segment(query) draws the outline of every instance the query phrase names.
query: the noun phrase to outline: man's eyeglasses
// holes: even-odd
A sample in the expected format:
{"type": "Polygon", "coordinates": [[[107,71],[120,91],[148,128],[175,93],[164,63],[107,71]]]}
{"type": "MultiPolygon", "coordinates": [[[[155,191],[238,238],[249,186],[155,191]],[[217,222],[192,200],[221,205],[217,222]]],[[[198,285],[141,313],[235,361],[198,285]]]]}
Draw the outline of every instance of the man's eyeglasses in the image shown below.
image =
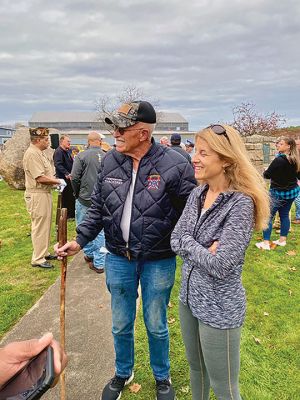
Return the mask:
{"type": "Polygon", "coordinates": [[[230,144],[230,140],[227,134],[226,130],[223,126],[219,124],[214,124],[216,125],[211,125],[207,127],[212,130],[215,134],[220,135],[224,135],[230,144]]]}
{"type": "Polygon", "coordinates": [[[120,135],[124,135],[127,132],[136,131],[144,129],[145,128],[137,128],[133,129],[123,128],[115,127],[115,131],[118,131],[120,135]]]}

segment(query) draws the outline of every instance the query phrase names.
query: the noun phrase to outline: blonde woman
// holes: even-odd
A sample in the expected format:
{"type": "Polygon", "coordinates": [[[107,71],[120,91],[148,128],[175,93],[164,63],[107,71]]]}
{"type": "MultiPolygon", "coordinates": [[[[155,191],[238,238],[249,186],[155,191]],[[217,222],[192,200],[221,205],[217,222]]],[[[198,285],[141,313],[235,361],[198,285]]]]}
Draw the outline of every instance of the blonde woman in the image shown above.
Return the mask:
{"type": "Polygon", "coordinates": [[[171,239],[172,249],[183,258],[182,279],[180,297],[180,317],[182,333],[190,369],[190,377],[193,400],[208,400],[210,386],[218,399],[240,400],[239,384],[240,348],[240,334],[245,315],[245,293],[241,280],[241,276],[245,253],[252,235],[253,228],[260,229],[266,227],[269,216],[269,197],[263,180],[249,160],[245,147],[238,132],[229,125],[212,125],[197,133],[193,161],[196,179],[202,184],[192,191],[182,215],[174,229],[171,239]]]}
{"type": "Polygon", "coordinates": [[[300,188],[297,182],[297,177],[300,178],[300,162],[295,140],[291,138],[283,137],[277,145],[279,153],[275,159],[271,163],[268,168],[264,173],[264,177],[267,179],[271,179],[270,189],[271,203],[271,215],[267,229],[263,231],[263,242],[256,243],[256,247],[265,250],[270,250],[270,241],[272,230],[272,221],[277,211],[279,213],[280,221],[280,238],[272,243],[274,243],[279,246],[286,246],[286,241],[290,227],[290,221],[289,214],[292,204],[300,192],[300,188]]]}

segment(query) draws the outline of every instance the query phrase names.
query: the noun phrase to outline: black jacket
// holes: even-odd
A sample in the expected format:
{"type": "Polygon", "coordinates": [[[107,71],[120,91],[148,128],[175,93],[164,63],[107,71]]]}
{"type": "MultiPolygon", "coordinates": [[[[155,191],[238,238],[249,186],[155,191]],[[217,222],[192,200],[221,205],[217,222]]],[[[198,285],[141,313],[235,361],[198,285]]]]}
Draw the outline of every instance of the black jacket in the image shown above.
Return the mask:
{"type": "Polygon", "coordinates": [[[300,172],[297,173],[297,168],[295,164],[291,164],[288,160],[285,155],[279,155],[272,161],[267,170],[263,173],[265,179],[271,179],[271,183],[270,187],[277,190],[286,191],[297,187],[297,177],[300,178],[300,172]]]}
{"type": "Polygon", "coordinates": [[[66,176],[70,174],[72,169],[73,163],[72,153],[71,150],[65,150],[61,147],[60,146],[55,150],[54,155],[54,161],[56,173],[56,177],[59,178],[65,179],[66,176]]]}
{"type": "Polygon", "coordinates": [[[134,189],[130,228],[129,243],[125,243],[120,226],[124,205],[131,182],[133,165],[132,159],[115,150],[108,152],[102,163],[102,168],[97,180],[91,199],[93,204],[89,209],[85,219],[77,228],[77,241],[81,247],[95,238],[103,226],[105,234],[106,246],[109,252],[132,259],[144,259],[148,260],[168,258],[174,255],[170,246],[170,237],[173,229],[182,212],[189,194],[196,185],[193,168],[189,162],[180,155],[166,147],[156,144],[154,141],[148,152],[140,161],[134,189]]]}

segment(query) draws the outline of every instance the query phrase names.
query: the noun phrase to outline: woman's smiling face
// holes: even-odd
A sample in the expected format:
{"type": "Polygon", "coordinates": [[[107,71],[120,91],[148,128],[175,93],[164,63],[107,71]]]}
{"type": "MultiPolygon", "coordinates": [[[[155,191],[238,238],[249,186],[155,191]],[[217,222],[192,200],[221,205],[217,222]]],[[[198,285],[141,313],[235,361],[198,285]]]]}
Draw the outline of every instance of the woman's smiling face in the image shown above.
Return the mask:
{"type": "Polygon", "coordinates": [[[205,181],[209,183],[210,180],[215,180],[215,179],[224,175],[224,167],[225,161],[221,160],[218,154],[213,150],[210,147],[204,139],[198,138],[195,145],[195,153],[192,159],[193,164],[195,172],[195,176],[197,180],[205,181]]]}

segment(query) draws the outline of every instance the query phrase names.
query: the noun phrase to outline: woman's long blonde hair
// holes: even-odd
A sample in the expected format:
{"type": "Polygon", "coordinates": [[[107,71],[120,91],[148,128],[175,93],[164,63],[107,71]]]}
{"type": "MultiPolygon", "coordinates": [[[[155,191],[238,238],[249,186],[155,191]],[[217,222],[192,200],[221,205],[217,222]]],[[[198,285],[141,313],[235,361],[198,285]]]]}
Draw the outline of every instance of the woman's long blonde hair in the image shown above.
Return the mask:
{"type": "Polygon", "coordinates": [[[265,229],[268,225],[270,214],[270,201],[269,194],[263,179],[251,162],[244,144],[237,130],[228,125],[222,125],[226,131],[226,135],[222,134],[217,134],[209,127],[204,129],[196,134],[196,143],[199,138],[204,139],[212,149],[219,155],[220,159],[226,161],[229,165],[225,168],[224,172],[228,181],[230,189],[236,191],[241,192],[249,196],[253,199],[255,210],[255,228],[258,230],[265,229]]]}

